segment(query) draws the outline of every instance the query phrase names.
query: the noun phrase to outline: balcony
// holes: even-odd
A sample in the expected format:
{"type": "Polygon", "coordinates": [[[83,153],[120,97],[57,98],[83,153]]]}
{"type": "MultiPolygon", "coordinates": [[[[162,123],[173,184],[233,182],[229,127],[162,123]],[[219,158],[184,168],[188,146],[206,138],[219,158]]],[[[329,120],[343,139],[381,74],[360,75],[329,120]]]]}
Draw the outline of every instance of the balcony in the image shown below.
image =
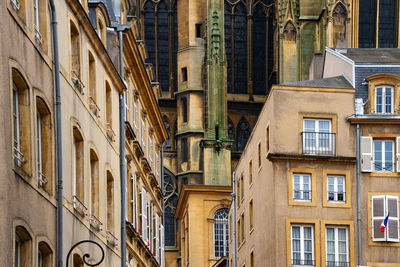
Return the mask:
{"type": "Polygon", "coordinates": [[[336,133],[310,132],[301,132],[302,146],[302,154],[311,155],[336,155],[336,133]]]}
{"type": "Polygon", "coordinates": [[[298,201],[311,201],[312,199],[312,191],[310,190],[300,190],[294,189],[293,192],[293,200],[298,201]]]}

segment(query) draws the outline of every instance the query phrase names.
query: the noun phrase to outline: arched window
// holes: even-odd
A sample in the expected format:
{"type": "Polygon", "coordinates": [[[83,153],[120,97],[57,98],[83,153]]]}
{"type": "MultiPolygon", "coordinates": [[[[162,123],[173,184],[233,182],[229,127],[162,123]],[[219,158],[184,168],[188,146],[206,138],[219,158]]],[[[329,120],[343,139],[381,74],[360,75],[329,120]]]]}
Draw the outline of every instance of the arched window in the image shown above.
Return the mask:
{"type": "Polygon", "coordinates": [[[91,101],[90,103],[91,105],[91,109],[93,112],[93,108],[92,105],[96,105],[97,100],[96,81],[96,64],[95,59],[93,55],[89,50],[88,52],[88,56],[89,74],[89,80],[88,84],[89,90],[89,97],[91,101]]]}
{"type": "Polygon", "coordinates": [[[84,263],[82,257],[80,255],[76,254],[74,254],[73,257],[73,267],[84,267],[84,263]]]}
{"type": "Polygon", "coordinates": [[[272,55],[267,54],[267,48],[269,44],[268,42],[270,35],[266,26],[267,18],[263,5],[259,4],[254,8],[253,19],[252,50],[252,73],[253,89],[253,93],[257,95],[266,95],[267,81],[266,76],[268,76],[267,69],[267,57],[272,55]]]}
{"type": "Polygon", "coordinates": [[[233,46],[232,39],[232,8],[231,3],[226,0],[225,2],[224,0],[224,23],[225,29],[224,27],[225,37],[225,49],[227,64],[227,92],[229,93],[233,93],[232,88],[232,64],[233,60],[232,47],[233,46]]]}
{"type": "Polygon", "coordinates": [[[296,28],[292,22],[288,21],[284,27],[283,36],[283,49],[282,54],[285,55],[283,65],[283,67],[286,71],[283,72],[283,82],[287,82],[294,81],[297,77],[297,52],[296,47],[297,33],[296,28]]]}
{"type": "Polygon", "coordinates": [[[332,13],[333,23],[333,47],[342,48],[347,47],[346,40],[346,26],[347,12],[345,6],[341,3],[339,2],[334,9],[332,13]]]}
{"type": "Polygon", "coordinates": [[[14,143],[14,157],[15,165],[19,167],[28,174],[31,174],[31,149],[30,114],[30,91],[27,84],[22,76],[16,69],[12,69],[13,91],[12,90],[13,98],[13,121],[14,143]]]}
{"type": "Polygon", "coordinates": [[[47,243],[42,241],[40,241],[38,247],[38,256],[37,254],[38,260],[38,267],[49,267],[53,266],[53,253],[51,249],[47,243]]]}
{"type": "Polygon", "coordinates": [[[35,39],[38,44],[43,48],[46,53],[47,51],[47,35],[48,23],[47,14],[49,13],[48,10],[47,0],[33,0],[34,12],[33,17],[34,15],[34,27],[35,39]]]}
{"type": "Polygon", "coordinates": [[[166,146],[164,147],[168,150],[171,149],[171,131],[169,122],[167,116],[164,115],[163,117],[163,121],[165,126],[167,130],[168,138],[166,141],[166,146]]]}
{"type": "Polygon", "coordinates": [[[17,267],[28,267],[32,266],[32,238],[28,231],[22,226],[17,226],[15,230],[14,252],[14,266],[17,267]]]}
{"type": "Polygon", "coordinates": [[[53,137],[52,132],[51,117],[50,112],[46,104],[41,98],[37,97],[36,100],[36,106],[37,110],[36,117],[36,121],[37,157],[38,185],[44,189],[50,194],[54,193],[53,192],[53,172],[52,149],[52,141],[53,137]]]}
{"type": "Polygon", "coordinates": [[[83,93],[83,87],[84,87],[81,81],[81,68],[80,63],[81,65],[80,44],[80,36],[79,31],[76,25],[71,21],[70,22],[70,28],[71,56],[70,60],[71,62],[71,73],[72,81],[76,89],[82,93],[83,93]]]}
{"type": "Polygon", "coordinates": [[[248,92],[247,83],[247,20],[247,13],[245,5],[240,1],[236,6],[234,10],[233,27],[234,31],[233,36],[234,46],[234,61],[233,65],[234,69],[233,71],[234,79],[234,83],[233,92],[241,94],[245,94],[248,92]]]}
{"type": "Polygon", "coordinates": [[[112,233],[114,233],[114,186],[114,180],[112,175],[110,171],[107,171],[107,226],[107,230],[111,232],[112,233]]]}
{"type": "Polygon", "coordinates": [[[73,155],[72,153],[73,161],[73,192],[74,200],[77,200],[77,202],[84,203],[84,157],[83,138],[81,133],[77,127],[73,127],[73,155]]]}
{"type": "Polygon", "coordinates": [[[175,214],[178,199],[177,188],[177,183],[176,178],[165,169],[163,189],[165,208],[165,220],[164,224],[165,230],[165,246],[176,246],[175,234],[176,232],[176,222],[174,214],[175,214]]]}
{"type": "Polygon", "coordinates": [[[228,242],[229,237],[228,218],[228,209],[221,209],[217,211],[216,212],[214,216],[214,242],[215,258],[218,259],[224,256],[228,256],[229,249],[228,242]]]}
{"type": "Polygon", "coordinates": [[[242,118],[239,122],[237,128],[237,150],[241,152],[242,151],[243,151],[245,147],[247,142],[250,135],[250,127],[248,121],[244,118],[242,118]]]}
{"type": "Polygon", "coordinates": [[[100,210],[99,203],[99,159],[96,153],[93,149],[90,149],[90,168],[89,172],[90,176],[90,200],[91,198],[90,204],[91,218],[93,221],[96,220],[98,221],[99,215],[99,208],[100,210]]]}

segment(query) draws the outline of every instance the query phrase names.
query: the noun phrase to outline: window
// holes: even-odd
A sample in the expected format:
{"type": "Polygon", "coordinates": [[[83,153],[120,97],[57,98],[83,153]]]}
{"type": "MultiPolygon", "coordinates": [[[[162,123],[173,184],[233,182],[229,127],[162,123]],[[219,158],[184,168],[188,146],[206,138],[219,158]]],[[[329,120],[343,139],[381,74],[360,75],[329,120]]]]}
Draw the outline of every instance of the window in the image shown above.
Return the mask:
{"type": "Polygon", "coordinates": [[[37,111],[36,118],[37,157],[38,184],[41,187],[46,190],[49,194],[52,194],[53,183],[52,174],[52,146],[51,118],[49,110],[46,104],[41,98],[37,97],[36,102],[37,111]]]}
{"type": "Polygon", "coordinates": [[[314,266],[315,262],[314,261],[314,232],[313,226],[307,225],[291,225],[291,252],[292,265],[309,266],[314,266]]]}
{"type": "Polygon", "coordinates": [[[13,128],[14,136],[13,140],[14,146],[14,159],[15,165],[21,168],[25,173],[30,174],[31,172],[31,165],[30,161],[31,151],[30,141],[31,136],[30,131],[30,103],[29,98],[30,92],[28,87],[25,81],[20,73],[16,69],[12,69],[13,89],[12,87],[13,101],[13,128]]]}
{"type": "Polygon", "coordinates": [[[137,212],[138,207],[137,202],[137,181],[136,176],[134,173],[131,177],[132,195],[131,199],[132,215],[132,224],[135,229],[137,229],[138,225],[138,217],[137,212]]]}
{"type": "MultiPolygon", "coordinates": [[[[250,160],[249,163],[249,184],[251,185],[253,182],[253,173],[252,168],[253,170],[252,164],[252,160],[250,160]]],[[[259,155],[260,157],[260,154],[259,155]]]]}
{"type": "Polygon", "coordinates": [[[146,194],[147,196],[147,191],[142,186],[140,198],[141,200],[141,207],[140,211],[141,219],[141,228],[139,228],[139,232],[141,232],[143,241],[147,244],[148,239],[147,232],[147,199],[146,194]]]}
{"type": "Polygon", "coordinates": [[[107,193],[106,191],[107,197],[107,230],[113,233],[114,231],[114,180],[112,175],[110,171],[107,171],[107,193]]]}
{"type": "Polygon", "coordinates": [[[71,71],[72,81],[74,85],[75,88],[82,93],[83,93],[84,84],[81,81],[80,56],[80,36],[79,31],[76,25],[71,21],[70,22],[70,27],[71,55],[71,71]]]}
{"type": "Polygon", "coordinates": [[[393,140],[374,139],[373,137],[367,136],[361,136],[361,168],[363,172],[372,172],[370,171],[379,172],[400,172],[400,167],[399,163],[400,157],[400,137],[396,137],[396,146],[397,148],[395,153],[395,141],[393,140]],[[395,154],[396,152],[397,170],[395,167],[395,154]]]}
{"type": "Polygon", "coordinates": [[[392,114],[393,112],[393,89],[394,88],[385,86],[375,87],[375,113],[380,114],[392,114]]]}
{"type": "Polygon", "coordinates": [[[228,256],[229,249],[228,240],[229,236],[228,221],[228,210],[226,209],[221,209],[217,211],[216,212],[214,216],[214,242],[215,254],[215,258],[218,259],[224,256],[228,256]]]}
{"type": "Polygon", "coordinates": [[[51,249],[48,244],[42,241],[43,242],[39,242],[38,249],[38,267],[49,267],[53,266],[53,254],[51,249]]]}
{"type": "Polygon", "coordinates": [[[105,93],[106,96],[105,111],[106,124],[107,128],[113,128],[112,116],[112,91],[110,86],[108,82],[106,82],[105,85],[106,90],[105,93]]]}
{"type": "Polygon", "coordinates": [[[73,267],[84,267],[84,263],[81,256],[77,254],[74,254],[73,257],[73,267]]]}
{"type": "Polygon", "coordinates": [[[304,119],[303,122],[302,145],[302,150],[304,154],[334,154],[334,146],[335,134],[331,130],[331,120],[313,119],[304,119]]]}
{"type": "Polygon", "coordinates": [[[89,89],[89,97],[91,101],[91,105],[92,104],[96,105],[97,99],[96,77],[96,64],[95,59],[93,55],[89,50],[88,52],[88,56],[89,74],[89,83],[88,81],[89,89]]]}
{"type": "Polygon", "coordinates": [[[250,231],[253,230],[253,220],[254,222],[253,217],[253,200],[251,200],[249,204],[249,223],[250,231]]]}
{"type": "Polygon", "coordinates": [[[243,151],[250,136],[250,126],[248,122],[245,118],[241,118],[241,119],[238,124],[237,129],[237,149],[240,153],[241,152],[243,151]]]}
{"type": "Polygon", "coordinates": [[[326,226],[326,266],[329,267],[338,267],[336,266],[346,267],[350,266],[349,259],[349,248],[348,231],[348,227],[342,227],[326,226]]]}
{"type": "Polygon", "coordinates": [[[201,38],[201,32],[202,24],[200,23],[196,24],[195,23],[196,37],[197,38],[201,38]]]}
{"type": "Polygon", "coordinates": [[[183,67],[181,70],[182,76],[182,82],[187,82],[188,77],[187,74],[187,67],[183,67]]]}
{"type": "Polygon", "coordinates": [[[78,128],[74,127],[73,130],[73,154],[72,152],[73,160],[73,195],[75,200],[76,198],[79,202],[83,203],[84,199],[84,167],[83,169],[84,164],[83,161],[84,161],[83,138],[78,128]]]}
{"type": "Polygon", "coordinates": [[[182,147],[182,162],[187,162],[188,160],[188,142],[187,138],[183,138],[181,139],[182,147]]]}
{"type": "Polygon", "coordinates": [[[308,174],[293,174],[293,200],[298,201],[311,201],[312,197],[311,186],[311,176],[308,174]]]}
{"type": "Polygon", "coordinates": [[[244,199],[244,178],[242,174],[241,179],[241,186],[240,191],[241,203],[244,199]]]}
{"type": "Polygon", "coordinates": [[[187,102],[187,98],[183,98],[181,99],[182,109],[182,119],[185,124],[188,120],[188,111],[187,102]]]}
{"type": "Polygon", "coordinates": [[[400,242],[399,237],[399,203],[398,196],[382,195],[377,196],[372,196],[372,240],[376,242],[382,241],[385,242],[400,242]],[[389,216],[387,224],[386,229],[381,229],[381,225],[387,216],[389,216]]]}
{"type": "Polygon", "coordinates": [[[245,240],[245,226],[244,215],[244,211],[241,215],[241,227],[239,229],[241,237],[241,242],[244,242],[245,240]]]}
{"type": "Polygon", "coordinates": [[[266,153],[269,153],[270,147],[270,142],[269,144],[270,140],[270,135],[269,124],[266,129],[266,153]]]}
{"type": "Polygon", "coordinates": [[[241,194],[240,196],[241,189],[241,176],[238,180],[237,178],[237,193],[236,191],[237,197],[237,204],[238,208],[240,205],[241,194]]]}
{"type": "MultiPolygon", "coordinates": [[[[40,45],[48,43],[46,42],[47,36],[47,6],[46,1],[42,0],[33,0],[34,14],[33,13],[34,19],[34,34],[36,42],[40,44],[40,45]]],[[[47,53],[47,48],[46,46],[42,46],[45,50],[47,53]]]]}
{"type": "Polygon", "coordinates": [[[393,141],[383,140],[377,140],[373,142],[374,146],[374,171],[377,172],[393,172],[394,170],[394,143],[393,141]]]}
{"type": "Polygon", "coordinates": [[[149,163],[151,168],[154,168],[153,163],[153,145],[152,138],[149,134],[148,137],[148,145],[149,143],[148,149],[149,149],[148,153],[149,163]]]}
{"type": "Polygon", "coordinates": [[[143,117],[141,120],[141,143],[143,151],[145,152],[146,150],[145,151],[146,146],[145,141],[146,127],[143,117]]]}
{"type": "Polygon", "coordinates": [[[327,196],[328,202],[346,202],[345,187],[346,189],[345,182],[345,177],[343,176],[328,176],[327,179],[327,196]]]}
{"type": "Polygon", "coordinates": [[[261,143],[259,143],[258,146],[258,168],[261,168],[261,143]]]}
{"type": "Polygon", "coordinates": [[[14,266],[17,267],[28,267],[32,266],[32,238],[28,231],[22,226],[17,226],[15,230],[14,251],[14,266]]]}
{"type": "Polygon", "coordinates": [[[254,252],[253,250],[250,254],[250,267],[254,267],[254,252]]]}
{"type": "Polygon", "coordinates": [[[98,222],[99,214],[99,208],[100,210],[99,203],[99,159],[96,153],[93,149],[90,149],[90,168],[89,172],[90,176],[90,185],[91,183],[90,190],[90,203],[91,219],[93,220],[97,220],[98,222]]]}

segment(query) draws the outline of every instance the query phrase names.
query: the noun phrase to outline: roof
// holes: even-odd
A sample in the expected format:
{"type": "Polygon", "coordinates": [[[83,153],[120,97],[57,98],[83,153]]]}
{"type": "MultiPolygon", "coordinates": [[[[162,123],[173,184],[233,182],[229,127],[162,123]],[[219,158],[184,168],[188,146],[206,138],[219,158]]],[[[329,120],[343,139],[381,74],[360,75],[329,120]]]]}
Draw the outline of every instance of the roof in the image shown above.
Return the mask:
{"type": "Polygon", "coordinates": [[[357,64],[376,64],[380,63],[391,64],[400,64],[400,48],[381,48],[377,49],[373,48],[349,48],[347,49],[336,49],[335,51],[347,57],[352,60],[357,64]]]}
{"type": "Polygon", "coordinates": [[[343,75],[339,76],[333,77],[328,78],[312,80],[301,81],[283,84],[280,85],[284,86],[301,87],[323,88],[332,88],[349,89],[353,89],[353,87],[346,77],[343,75]]]}

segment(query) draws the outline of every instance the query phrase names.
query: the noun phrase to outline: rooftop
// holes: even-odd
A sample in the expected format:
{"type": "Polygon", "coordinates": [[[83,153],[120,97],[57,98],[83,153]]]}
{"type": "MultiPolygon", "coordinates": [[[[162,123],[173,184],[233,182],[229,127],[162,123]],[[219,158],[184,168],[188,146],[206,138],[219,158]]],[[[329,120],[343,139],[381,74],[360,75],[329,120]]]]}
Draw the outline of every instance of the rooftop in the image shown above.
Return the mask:
{"type": "Polygon", "coordinates": [[[282,86],[302,87],[321,88],[332,88],[349,89],[353,89],[353,87],[346,77],[342,75],[340,76],[332,77],[328,78],[312,80],[301,81],[283,84],[280,85],[282,86]]]}
{"type": "Polygon", "coordinates": [[[356,63],[363,64],[377,64],[381,63],[390,64],[400,64],[400,48],[381,48],[377,49],[373,48],[349,48],[347,49],[336,49],[335,51],[347,57],[352,60],[356,63]]]}

